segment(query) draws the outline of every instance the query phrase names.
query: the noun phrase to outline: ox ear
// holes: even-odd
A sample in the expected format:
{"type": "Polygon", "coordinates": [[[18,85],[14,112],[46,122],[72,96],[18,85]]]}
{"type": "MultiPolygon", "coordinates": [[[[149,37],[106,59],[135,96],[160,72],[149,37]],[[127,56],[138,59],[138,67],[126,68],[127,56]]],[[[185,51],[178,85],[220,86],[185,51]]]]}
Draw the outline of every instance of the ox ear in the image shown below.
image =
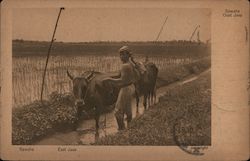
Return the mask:
{"type": "Polygon", "coordinates": [[[94,73],[92,70],[91,73],[86,76],[86,80],[89,82],[93,77],[94,73]]]}
{"type": "Polygon", "coordinates": [[[67,76],[72,80],[75,78],[70,74],[68,70],[67,71],[67,76]]]}

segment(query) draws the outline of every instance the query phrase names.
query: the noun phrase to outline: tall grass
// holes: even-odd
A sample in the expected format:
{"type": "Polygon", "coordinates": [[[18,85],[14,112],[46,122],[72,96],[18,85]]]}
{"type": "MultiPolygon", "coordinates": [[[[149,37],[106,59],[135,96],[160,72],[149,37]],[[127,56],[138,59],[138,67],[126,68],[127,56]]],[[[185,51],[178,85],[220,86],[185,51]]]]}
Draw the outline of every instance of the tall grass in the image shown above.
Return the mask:
{"type": "MultiPolygon", "coordinates": [[[[66,74],[67,69],[76,76],[82,73],[87,70],[94,70],[104,72],[116,71],[120,69],[120,61],[118,55],[110,56],[81,56],[51,56],[49,62],[45,80],[44,93],[45,100],[52,92],[56,91],[59,93],[63,93],[70,92],[72,87],[71,81],[69,79],[66,74]]],[[[40,98],[43,71],[44,69],[46,56],[22,56],[20,57],[13,57],[13,103],[14,107],[22,106],[30,103],[40,98]]],[[[189,64],[197,60],[188,58],[176,58],[160,56],[159,57],[149,57],[150,61],[156,64],[160,71],[169,69],[171,67],[185,64],[189,64]]],[[[135,59],[143,62],[145,58],[142,56],[136,56],[135,59]]]]}

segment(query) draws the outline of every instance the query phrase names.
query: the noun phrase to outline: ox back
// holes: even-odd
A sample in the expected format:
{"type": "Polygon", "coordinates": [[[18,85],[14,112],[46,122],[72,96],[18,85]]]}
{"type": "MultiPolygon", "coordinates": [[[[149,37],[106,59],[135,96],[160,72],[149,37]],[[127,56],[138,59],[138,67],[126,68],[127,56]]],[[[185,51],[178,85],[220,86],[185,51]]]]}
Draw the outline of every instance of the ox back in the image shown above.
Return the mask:
{"type": "Polygon", "coordinates": [[[103,79],[109,77],[114,77],[118,76],[118,73],[110,73],[94,72],[93,77],[89,83],[89,89],[87,98],[86,103],[90,104],[99,103],[105,106],[113,105],[116,102],[118,95],[120,89],[115,86],[112,83],[108,82],[104,82],[103,79]]]}

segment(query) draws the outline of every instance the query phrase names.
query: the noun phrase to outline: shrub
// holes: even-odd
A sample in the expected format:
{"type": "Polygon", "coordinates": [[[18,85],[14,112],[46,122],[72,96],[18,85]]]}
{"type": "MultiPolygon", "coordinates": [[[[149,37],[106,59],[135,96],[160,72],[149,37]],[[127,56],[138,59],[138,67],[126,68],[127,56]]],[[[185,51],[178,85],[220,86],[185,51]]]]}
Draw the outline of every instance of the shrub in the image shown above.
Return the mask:
{"type": "Polygon", "coordinates": [[[13,109],[12,120],[12,143],[16,145],[20,145],[31,144],[34,140],[47,134],[51,132],[56,128],[68,126],[72,126],[75,121],[77,120],[76,115],[76,109],[73,103],[73,97],[67,94],[63,95],[55,93],[53,93],[48,101],[42,101],[44,102],[36,101],[23,107],[13,109]]]}

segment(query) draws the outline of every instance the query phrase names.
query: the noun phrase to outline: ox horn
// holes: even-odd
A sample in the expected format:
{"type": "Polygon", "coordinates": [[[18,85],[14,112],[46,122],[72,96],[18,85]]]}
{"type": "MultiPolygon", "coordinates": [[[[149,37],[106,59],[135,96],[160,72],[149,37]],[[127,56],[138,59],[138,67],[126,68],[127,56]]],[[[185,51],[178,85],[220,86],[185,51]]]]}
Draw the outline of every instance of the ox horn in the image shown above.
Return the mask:
{"type": "Polygon", "coordinates": [[[67,71],[67,76],[72,80],[75,78],[70,74],[68,70],[67,71]]]}

